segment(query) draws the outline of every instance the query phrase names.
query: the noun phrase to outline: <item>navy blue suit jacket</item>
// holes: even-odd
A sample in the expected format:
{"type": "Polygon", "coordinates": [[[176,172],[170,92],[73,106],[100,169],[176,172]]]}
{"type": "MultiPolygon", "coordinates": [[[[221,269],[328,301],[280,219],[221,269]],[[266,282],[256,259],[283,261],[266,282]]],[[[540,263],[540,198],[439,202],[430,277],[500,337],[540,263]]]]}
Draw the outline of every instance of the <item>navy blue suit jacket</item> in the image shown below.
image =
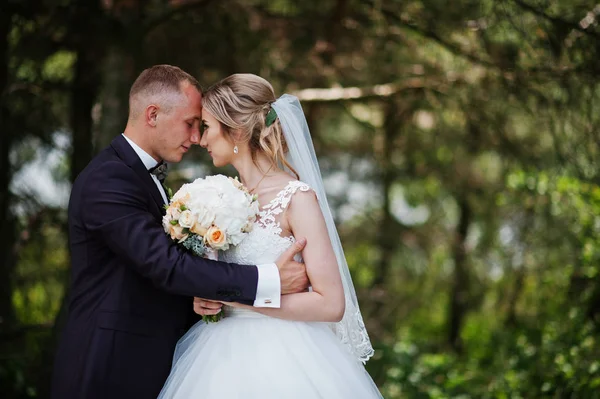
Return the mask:
{"type": "Polygon", "coordinates": [[[52,393],[53,399],[155,399],[170,371],[174,348],[178,340],[197,318],[192,311],[192,296],[251,304],[255,299],[258,275],[256,268],[211,261],[196,257],[182,250],[167,237],[160,223],[164,212],[162,198],[152,178],[135,152],[120,134],[79,175],[73,185],[68,212],[72,272],[67,321],[62,334],[55,360],[52,393]]]}

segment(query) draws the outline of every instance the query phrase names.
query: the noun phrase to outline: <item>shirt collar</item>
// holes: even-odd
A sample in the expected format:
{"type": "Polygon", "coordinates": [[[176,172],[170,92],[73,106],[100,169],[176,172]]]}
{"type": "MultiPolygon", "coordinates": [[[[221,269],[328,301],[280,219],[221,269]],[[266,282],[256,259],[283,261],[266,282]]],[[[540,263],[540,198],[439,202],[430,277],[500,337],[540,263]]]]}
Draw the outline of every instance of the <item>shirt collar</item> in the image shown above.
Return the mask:
{"type": "Polygon", "coordinates": [[[155,159],[146,152],[134,142],[122,133],[123,136],[127,141],[136,153],[146,168],[146,169],[150,169],[157,165],[158,163],[155,159]]]}

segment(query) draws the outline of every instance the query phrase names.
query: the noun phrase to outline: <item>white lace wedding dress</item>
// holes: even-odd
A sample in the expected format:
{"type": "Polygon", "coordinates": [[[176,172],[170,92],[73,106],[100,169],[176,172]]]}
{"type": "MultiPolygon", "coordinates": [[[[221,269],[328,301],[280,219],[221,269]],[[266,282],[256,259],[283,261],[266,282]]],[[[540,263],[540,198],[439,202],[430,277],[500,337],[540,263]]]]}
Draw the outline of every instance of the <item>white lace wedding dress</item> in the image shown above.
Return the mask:
{"type": "MultiPolygon", "coordinates": [[[[208,324],[200,322],[193,326],[179,342],[175,351],[173,368],[158,398],[196,399],[285,399],[291,398],[356,399],[382,398],[375,385],[363,366],[342,343],[326,323],[289,321],[270,317],[249,310],[224,306],[225,317],[218,322],[208,324]]],[[[260,264],[274,262],[294,241],[294,237],[282,237],[277,217],[285,210],[296,190],[306,191],[310,189],[306,184],[293,180],[268,204],[262,208],[259,219],[251,232],[240,245],[219,255],[220,260],[241,264],[260,264]]]]}

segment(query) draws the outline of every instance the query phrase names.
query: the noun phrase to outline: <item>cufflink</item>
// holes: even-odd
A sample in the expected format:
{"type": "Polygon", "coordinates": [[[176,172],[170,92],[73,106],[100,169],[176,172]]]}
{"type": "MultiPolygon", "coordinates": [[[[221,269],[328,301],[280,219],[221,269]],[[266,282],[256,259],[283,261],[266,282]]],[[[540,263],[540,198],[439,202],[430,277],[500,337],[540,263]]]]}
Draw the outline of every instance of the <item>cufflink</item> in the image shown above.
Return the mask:
{"type": "Polygon", "coordinates": [[[273,302],[269,299],[267,299],[263,302],[266,304],[270,304],[273,302]]]}

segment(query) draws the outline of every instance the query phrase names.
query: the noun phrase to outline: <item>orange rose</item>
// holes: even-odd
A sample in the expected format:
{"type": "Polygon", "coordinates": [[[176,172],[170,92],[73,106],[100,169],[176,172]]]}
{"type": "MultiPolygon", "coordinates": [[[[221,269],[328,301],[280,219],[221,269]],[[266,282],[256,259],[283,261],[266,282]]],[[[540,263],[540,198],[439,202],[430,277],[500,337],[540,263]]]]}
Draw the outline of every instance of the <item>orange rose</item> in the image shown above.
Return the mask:
{"type": "Polygon", "coordinates": [[[222,230],[215,226],[211,226],[204,237],[205,243],[211,247],[215,249],[224,250],[228,248],[228,244],[226,240],[226,234],[222,230]]]}

